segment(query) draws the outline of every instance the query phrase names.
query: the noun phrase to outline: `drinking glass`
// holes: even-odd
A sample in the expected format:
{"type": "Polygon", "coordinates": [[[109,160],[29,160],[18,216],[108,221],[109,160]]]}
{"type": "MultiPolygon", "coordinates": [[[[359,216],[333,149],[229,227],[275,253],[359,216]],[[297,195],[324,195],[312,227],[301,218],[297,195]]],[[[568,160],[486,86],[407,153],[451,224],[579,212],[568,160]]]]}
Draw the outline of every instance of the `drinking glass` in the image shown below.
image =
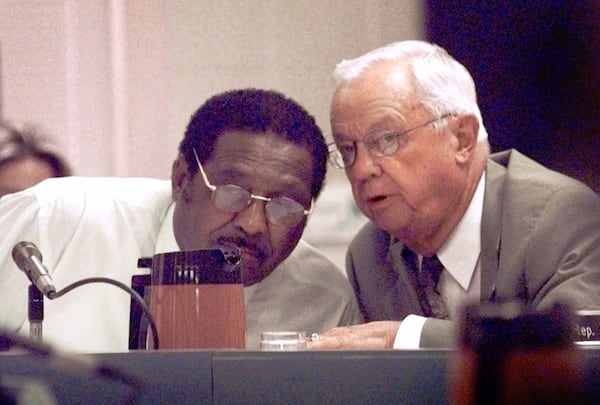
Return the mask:
{"type": "Polygon", "coordinates": [[[261,342],[260,344],[261,350],[268,351],[292,351],[305,350],[307,347],[306,332],[290,331],[269,331],[261,333],[261,342]]]}

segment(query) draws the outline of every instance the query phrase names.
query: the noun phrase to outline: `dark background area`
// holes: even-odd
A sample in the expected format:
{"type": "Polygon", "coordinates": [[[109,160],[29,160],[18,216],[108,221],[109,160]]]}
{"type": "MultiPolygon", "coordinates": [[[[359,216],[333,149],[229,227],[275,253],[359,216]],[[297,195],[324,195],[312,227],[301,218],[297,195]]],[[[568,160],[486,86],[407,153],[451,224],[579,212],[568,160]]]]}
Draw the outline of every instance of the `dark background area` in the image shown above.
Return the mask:
{"type": "Polygon", "coordinates": [[[460,1],[426,0],[427,36],[429,40],[442,46],[471,72],[477,87],[480,106],[493,151],[515,148],[553,169],[577,178],[591,186],[596,192],[600,192],[600,0],[586,0],[480,1],[470,0],[460,1]]]}

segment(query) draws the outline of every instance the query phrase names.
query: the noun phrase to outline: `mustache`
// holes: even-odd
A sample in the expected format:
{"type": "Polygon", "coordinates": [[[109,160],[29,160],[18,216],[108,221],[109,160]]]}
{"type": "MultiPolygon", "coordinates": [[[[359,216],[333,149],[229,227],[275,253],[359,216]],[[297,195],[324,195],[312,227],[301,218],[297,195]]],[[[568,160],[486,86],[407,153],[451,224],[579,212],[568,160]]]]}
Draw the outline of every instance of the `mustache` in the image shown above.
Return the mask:
{"type": "Polygon", "coordinates": [[[229,236],[227,237],[221,237],[217,239],[217,243],[221,244],[238,246],[241,249],[249,250],[255,256],[262,260],[269,256],[269,249],[264,244],[259,241],[254,241],[242,236],[229,236]]]}

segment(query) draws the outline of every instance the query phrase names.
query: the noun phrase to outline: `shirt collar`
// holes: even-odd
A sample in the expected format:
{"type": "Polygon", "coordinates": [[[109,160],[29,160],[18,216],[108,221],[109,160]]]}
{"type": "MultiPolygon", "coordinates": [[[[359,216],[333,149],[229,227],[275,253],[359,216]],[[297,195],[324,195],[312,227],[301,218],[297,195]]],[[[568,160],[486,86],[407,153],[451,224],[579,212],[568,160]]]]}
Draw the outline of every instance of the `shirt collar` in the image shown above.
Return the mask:
{"type": "Polygon", "coordinates": [[[485,186],[485,174],[482,174],[477,187],[466,212],[461,219],[446,241],[438,251],[437,256],[451,276],[466,290],[468,289],[478,261],[481,249],[481,221],[483,209],[483,201],[485,186]]]}

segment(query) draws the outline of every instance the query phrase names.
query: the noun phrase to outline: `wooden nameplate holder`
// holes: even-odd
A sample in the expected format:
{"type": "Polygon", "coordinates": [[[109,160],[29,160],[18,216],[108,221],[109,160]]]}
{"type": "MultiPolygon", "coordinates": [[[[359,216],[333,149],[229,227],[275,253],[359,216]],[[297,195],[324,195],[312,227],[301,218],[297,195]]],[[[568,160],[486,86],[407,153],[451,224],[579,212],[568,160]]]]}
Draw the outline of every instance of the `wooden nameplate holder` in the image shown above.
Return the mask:
{"type": "MultiPolygon", "coordinates": [[[[157,254],[152,258],[140,259],[138,267],[151,267],[151,275],[132,277],[132,285],[147,301],[157,326],[161,349],[219,349],[224,348],[245,349],[246,339],[244,295],[238,256],[227,254],[220,250],[209,250],[186,251],[157,254]]],[[[141,308],[135,308],[132,300],[130,335],[130,349],[145,348],[149,336],[146,337],[147,323],[140,314],[141,308]],[[137,332],[134,326],[137,317],[137,332]]]]}

